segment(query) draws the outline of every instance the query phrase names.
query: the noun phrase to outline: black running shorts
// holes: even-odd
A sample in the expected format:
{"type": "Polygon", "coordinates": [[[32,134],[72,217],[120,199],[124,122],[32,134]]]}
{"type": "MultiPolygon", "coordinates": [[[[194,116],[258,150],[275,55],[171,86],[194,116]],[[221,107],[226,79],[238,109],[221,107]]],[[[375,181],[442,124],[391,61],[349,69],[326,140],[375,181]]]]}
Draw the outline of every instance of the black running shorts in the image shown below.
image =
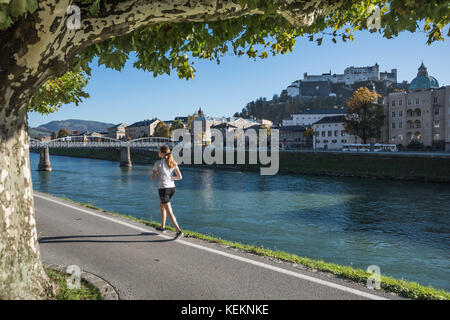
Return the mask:
{"type": "Polygon", "coordinates": [[[172,188],[163,188],[159,189],[159,194],[161,202],[162,203],[164,204],[170,202],[170,200],[174,194],[175,193],[175,189],[174,187],[172,188]]]}

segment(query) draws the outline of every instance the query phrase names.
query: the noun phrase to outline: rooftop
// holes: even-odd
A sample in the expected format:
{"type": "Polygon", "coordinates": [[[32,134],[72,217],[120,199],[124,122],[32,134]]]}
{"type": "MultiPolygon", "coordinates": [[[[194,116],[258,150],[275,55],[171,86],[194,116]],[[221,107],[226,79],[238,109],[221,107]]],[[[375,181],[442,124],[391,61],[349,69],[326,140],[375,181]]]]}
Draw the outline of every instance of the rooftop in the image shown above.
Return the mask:
{"type": "Polygon", "coordinates": [[[331,116],[325,117],[318,121],[313,124],[320,124],[337,123],[341,123],[345,121],[345,115],[340,115],[338,116],[331,116]]]}
{"type": "Polygon", "coordinates": [[[418,69],[418,73],[416,77],[412,80],[408,87],[408,90],[428,89],[433,88],[439,88],[439,84],[437,80],[433,77],[428,75],[427,69],[423,63],[423,60],[422,63],[418,69]]]}
{"type": "Polygon", "coordinates": [[[126,127],[126,124],[124,123],[120,123],[116,125],[109,128],[108,129],[116,128],[121,127],[126,127]]]}
{"type": "Polygon", "coordinates": [[[304,131],[307,129],[303,126],[297,125],[293,126],[281,126],[274,129],[278,129],[280,131],[287,132],[291,132],[304,131]]]}
{"type": "Polygon", "coordinates": [[[299,113],[300,114],[346,114],[347,112],[347,108],[343,107],[339,108],[328,108],[312,109],[308,109],[304,111],[299,113]]]}
{"type": "Polygon", "coordinates": [[[155,122],[155,121],[159,121],[157,120],[159,119],[155,118],[150,120],[145,120],[133,123],[132,125],[128,126],[129,127],[137,127],[148,126],[155,122]]]}
{"type": "Polygon", "coordinates": [[[211,128],[237,128],[237,127],[231,124],[227,123],[223,123],[219,124],[211,126],[211,128]]]}

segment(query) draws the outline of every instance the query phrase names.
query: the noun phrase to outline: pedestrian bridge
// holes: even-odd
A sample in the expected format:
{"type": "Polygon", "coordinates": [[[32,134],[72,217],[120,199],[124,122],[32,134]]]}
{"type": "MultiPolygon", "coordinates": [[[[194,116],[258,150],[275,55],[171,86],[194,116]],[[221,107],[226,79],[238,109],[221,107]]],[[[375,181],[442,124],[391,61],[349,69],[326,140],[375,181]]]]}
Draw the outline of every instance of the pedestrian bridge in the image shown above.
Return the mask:
{"type": "Polygon", "coordinates": [[[107,137],[85,136],[69,136],[46,141],[42,141],[30,138],[30,148],[41,148],[45,147],[54,148],[97,148],[114,147],[119,148],[126,147],[149,148],[154,148],[156,149],[164,145],[173,146],[173,142],[172,139],[163,137],[147,137],[126,141],[107,137]]]}
{"type": "Polygon", "coordinates": [[[120,166],[125,167],[131,167],[132,165],[130,153],[130,148],[143,148],[156,151],[162,146],[166,145],[172,148],[175,144],[172,139],[163,137],[146,137],[125,141],[108,137],[94,136],[68,136],[46,141],[41,141],[36,139],[30,138],[30,149],[40,148],[40,161],[38,166],[38,170],[43,171],[51,171],[49,148],[120,148],[120,166]]]}

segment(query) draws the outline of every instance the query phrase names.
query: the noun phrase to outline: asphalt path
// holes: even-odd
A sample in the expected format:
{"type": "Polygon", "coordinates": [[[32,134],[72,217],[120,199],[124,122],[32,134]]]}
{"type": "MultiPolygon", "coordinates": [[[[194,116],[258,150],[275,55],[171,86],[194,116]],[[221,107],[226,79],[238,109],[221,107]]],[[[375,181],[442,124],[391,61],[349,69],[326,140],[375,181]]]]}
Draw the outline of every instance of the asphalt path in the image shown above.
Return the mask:
{"type": "Polygon", "coordinates": [[[284,299],[331,299],[335,300],[376,299],[398,299],[393,295],[369,289],[363,285],[344,280],[327,273],[314,272],[298,265],[256,255],[221,245],[187,237],[173,241],[174,233],[168,231],[163,235],[153,228],[129,219],[92,209],[35,191],[34,196],[38,234],[42,259],[45,264],[55,264],[61,266],[77,265],[83,270],[95,274],[109,282],[118,292],[120,299],[204,299],[233,300],[240,299],[261,300],[284,299]]]}

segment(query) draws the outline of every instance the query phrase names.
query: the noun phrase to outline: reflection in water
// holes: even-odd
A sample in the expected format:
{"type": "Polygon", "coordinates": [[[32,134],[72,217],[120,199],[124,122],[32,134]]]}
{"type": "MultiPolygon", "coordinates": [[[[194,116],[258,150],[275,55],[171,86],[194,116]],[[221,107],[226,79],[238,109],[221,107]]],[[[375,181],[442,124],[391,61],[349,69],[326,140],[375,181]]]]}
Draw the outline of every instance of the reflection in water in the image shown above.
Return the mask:
{"type": "MultiPolygon", "coordinates": [[[[309,257],[365,269],[369,265],[379,265],[382,273],[396,277],[450,290],[450,232],[449,228],[450,211],[441,209],[450,207],[450,186],[443,184],[430,184],[345,178],[295,176],[291,175],[261,176],[257,173],[250,173],[192,168],[182,168],[183,180],[177,182],[177,190],[172,202],[178,220],[183,228],[235,241],[277,249],[309,257]]],[[[76,201],[93,204],[102,208],[146,219],[159,220],[159,201],[156,184],[151,181],[152,165],[135,165],[131,168],[120,168],[117,162],[77,158],[52,156],[53,173],[36,171],[39,158],[38,154],[30,154],[33,184],[36,190],[70,198],[76,201]]]]}

